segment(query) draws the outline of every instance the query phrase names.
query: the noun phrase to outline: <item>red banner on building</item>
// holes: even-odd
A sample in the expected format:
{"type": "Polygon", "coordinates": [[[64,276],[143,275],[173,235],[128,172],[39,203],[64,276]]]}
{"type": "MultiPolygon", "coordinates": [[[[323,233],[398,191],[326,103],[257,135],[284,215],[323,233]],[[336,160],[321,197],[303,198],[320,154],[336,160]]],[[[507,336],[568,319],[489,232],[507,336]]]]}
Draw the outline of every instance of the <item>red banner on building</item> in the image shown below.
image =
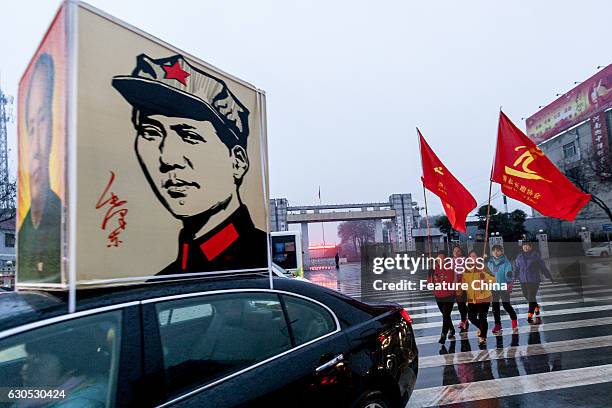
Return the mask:
{"type": "Polygon", "coordinates": [[[592,116],[590,121],[591,125],[591,131],[593,147],[592,157],[591,157],[595,164],[595,171],[598,177],[604,179],[608,179],[612,177],[612,170],[610,160],[609,138],[606,123],[605,112],[601,112],[592,116]]]}
{"type": "Polygon", "coordinates": [[[526,121],[527,135],[537,144],[545,141],[559,133],[582,121],[587,119],[592,115],[612,107],[612,64],[611,64],[554,101],[530,117],[526,121]]]}

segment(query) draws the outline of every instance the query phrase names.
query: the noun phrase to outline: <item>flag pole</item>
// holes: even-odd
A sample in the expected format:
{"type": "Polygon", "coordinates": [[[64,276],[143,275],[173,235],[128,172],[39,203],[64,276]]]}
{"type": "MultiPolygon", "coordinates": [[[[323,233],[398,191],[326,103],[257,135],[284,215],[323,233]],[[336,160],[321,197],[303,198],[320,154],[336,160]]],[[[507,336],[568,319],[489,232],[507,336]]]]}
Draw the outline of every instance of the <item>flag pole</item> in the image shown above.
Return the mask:
{"type": "MultiPolygon", "coordinates": [[[[497,154],[497,142],[496,147],[493,164],[491,169],[489,190],[488,197],[487,211],[486,218],[485,235],[484,240],[483,255],[482,253],[483,258],[486,257],[487,247],[489,236],[490,211],[491,205],[491,201],[493,178],[493,171],[495,166],[495,162],[497,154]]],[[[502,107],[500,104],[499,111],[498,128],[499,130],[499,120],[501,120],[502,107]]]]}
{"type": "MultiPolygon", "coordinates": [[[[423,178],[421,178],[423,189],[423,193],[425,209],[426,218],[427,232],[428,247],[429,257],[431,258],[432,254],[431,253],[431,240],[430,227],[428,213],[428,207],[426,195],[426,189],[423,180],[423,178]]],[[[417,126],[416,130],[417,132],[417,137],[419,145],[419,151],[421,155],[421,164],[423,165],[422,153],[421,146],[421,141],[420,132],[417,126]]]]}
{"type": "Polygon", "coordinates": [[[428,212],[428,206],[426,196],[426,189],[424,183],[422,183],[423,187],[423,191],[425,210],[426,218],[427,232],[428,242],[428,246],[429,258],[433,257],[432,256],[431,245],[431,239],[430,228],[428,212]]]}
{"type": "Polygon", "coordinates": [[[493,181],[491,177],[490,181],[488,197],[487,211],[486,218],[485,234],[484,241],[484,245],[482,257],[486,257],[487,245],[488,244],[489,228],[490,215],[491,201],[492,187],[493,181]]]}

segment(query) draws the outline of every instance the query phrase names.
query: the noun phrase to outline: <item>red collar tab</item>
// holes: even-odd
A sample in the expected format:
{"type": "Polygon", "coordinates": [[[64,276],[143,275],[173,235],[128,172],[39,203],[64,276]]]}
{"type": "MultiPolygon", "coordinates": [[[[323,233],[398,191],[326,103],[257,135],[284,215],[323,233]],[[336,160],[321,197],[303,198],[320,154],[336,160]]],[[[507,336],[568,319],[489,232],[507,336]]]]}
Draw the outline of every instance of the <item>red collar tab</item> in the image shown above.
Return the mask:
{"type": "Polygon", "coordinates": [[[189,244],[185,243],[183,243],[182,250],[181,263],[181,267],[183,271],[185,271],[187,267],[188,254],[189,248],[189,244]]]}
{"type": "Polygon", "coordinates": [[[199,246],[209,262],[211,261],[230,246],[234,242],[238,239],[239,236],[233,224],[229,224],[199,246]]]}

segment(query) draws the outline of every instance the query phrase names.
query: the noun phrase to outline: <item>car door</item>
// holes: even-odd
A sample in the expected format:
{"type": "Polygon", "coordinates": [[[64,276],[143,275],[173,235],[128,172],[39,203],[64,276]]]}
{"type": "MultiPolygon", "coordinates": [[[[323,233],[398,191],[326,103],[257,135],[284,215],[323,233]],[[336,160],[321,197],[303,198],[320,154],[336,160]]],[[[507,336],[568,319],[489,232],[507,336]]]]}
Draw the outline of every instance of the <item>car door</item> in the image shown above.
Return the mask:
{"type": "Polygon", "coordinates": [[[145,349],[158,350],[158,364],[151,355],[145,358],[146,369],[153,374],[161,369],[165,394],[159,403],[186,407],[197,406],[217,407],[246,406],[322,406],[317,401],[337,401],[340,388],[345,385],[342,361],[347,344],[333,313],[322,305],[295,295],[266,290],[237,290],[211,293],[192,297],[156,299],[145,304],[145,322],[155,322],[155,329],[145,327],[145,349]],[[182,331],[190,333],[190,340],[184,335],[174,337],[175,329],[166,326],[174,324],[167,320],[169,314],[184,313],[179,310],[186,308],[192,310],[189,327],[182,321],[182,331]]]}
{"type": "MultiPolygon", "coordinates": [[[[132,391],[141,377],[139,356],[140,334],[137,328],[132,334],[126,329],[132,326],[139,327],[140,310],[137,304],[127,308],[119,307],[98,312],[94,310],[59,316],[19,328],[0,334],[0,386],[4,390],[34,389],[45,392],[47,404],[54,405],[115,407],[124,406],[133,406],[136,397],[132,391]],[[134,360],[130,361],[128,350],[136,351],[134,360]]],[[[43,394],[29,395],[16,391],[8,402],[46,406],[40,399],[43,394]]]]}

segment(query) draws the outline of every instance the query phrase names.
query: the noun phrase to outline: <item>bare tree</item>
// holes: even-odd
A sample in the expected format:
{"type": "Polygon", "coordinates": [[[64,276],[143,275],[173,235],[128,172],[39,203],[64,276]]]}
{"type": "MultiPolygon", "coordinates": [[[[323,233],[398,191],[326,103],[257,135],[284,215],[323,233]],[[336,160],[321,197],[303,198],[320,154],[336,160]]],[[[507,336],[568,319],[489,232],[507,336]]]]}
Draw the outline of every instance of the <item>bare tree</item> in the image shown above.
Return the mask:
{"type": "Polygon", "coordinates": [[[360,247],[367,242],[374,242],[375,226],[374,220],[359,220],[357,221],[347,221],[343,222],[338,225],[338,234],[341,239],[341,244],[351,243],[355,254],[357,254],[360,247]]]}
{"type": "Polygon", "coordinates": [[[570,163],[566,162],[561,164],[560,168],[567,177],[582,191],[592,196],[591,201],[602,210],[612,222],[612,210],[605,201],[597,195],[603,192],[609,191],[612,186],[612,179],[608,177],[600,177],[600,174],[610,174],[610,169],[600,167],[590,158],[594,156],[592,149],[588,149],[585,153],[586,158],[582,159],[577,163],[570,163]]]}

